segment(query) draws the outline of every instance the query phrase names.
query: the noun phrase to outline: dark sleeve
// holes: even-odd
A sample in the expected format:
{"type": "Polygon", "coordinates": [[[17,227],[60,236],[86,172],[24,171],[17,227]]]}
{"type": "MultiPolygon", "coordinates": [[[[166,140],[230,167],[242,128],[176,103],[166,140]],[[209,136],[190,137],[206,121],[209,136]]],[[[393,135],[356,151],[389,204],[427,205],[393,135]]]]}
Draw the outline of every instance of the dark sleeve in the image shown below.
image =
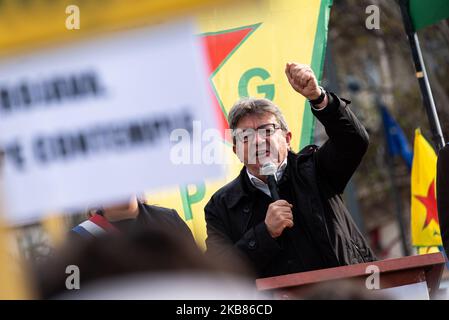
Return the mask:
{"type": "Polygon", "coordinates": [[[312,107],[312,112],[315,116],[323,125],[329,138],[324,145],[315,152],[315,158],[317,169],[322,177],[326,178],[334,188],[338,194],[343,193],[346,185],[360,163],[363,156],[367,150],[369,142],[369,137],[364,127],[348,107],[349,101],[341,99],[333,93],[329,93],[329,103],[323,110],[314,110],[312,107]]]}
{"type": "Polygon", "coordinates": [[[449,257],[449,144],[445,144],[447,145],[439,151],[437,163],[437,201],[438,211],[440,230],[444,248],[446,253],[447,257],[449,257]]]}
{"type": "Polygon", "coordinates": [[[263,269],[266,264],[271,261],[276,254],[280,251],[280,247],[276,240],[271,237],[263,221],[257,225],[249,229],[239,240],[234,243],[231,236],[232,232],[232,227],[227,216],[225,204],[216,203],[216,200],[213,196],[205,208],[205,214],[207,230],[207,237],[206,242],[207,250],[207,254],[212,257],[216,257],[222,259],[242,259],[258,269],[263,269]]]}

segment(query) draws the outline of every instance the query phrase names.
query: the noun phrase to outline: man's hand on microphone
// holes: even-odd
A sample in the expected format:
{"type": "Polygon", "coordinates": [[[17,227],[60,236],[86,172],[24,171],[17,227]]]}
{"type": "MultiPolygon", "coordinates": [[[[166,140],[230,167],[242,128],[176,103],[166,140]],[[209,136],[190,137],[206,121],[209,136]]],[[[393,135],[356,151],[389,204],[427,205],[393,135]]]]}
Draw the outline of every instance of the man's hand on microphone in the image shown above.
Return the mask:
{"type": "Polygon", "coordinates": [[[291,208],[293,208],[291,204],[284,200],[277,200],[269,205],[266,215],[265,222],[268,231],[273,238],[278,238],[286,227],[290,228],[293,227],[293,217],[291,208]]]}
{"type": "MultiPolygon", "coordinates": [[[[286,64],[285,72],[289,82],[295,91],[299,93],[309,100],[314,100],[320,97],[321,91],[316,78],[312,69],[307,65],[303,64],[291,63],[286,64]]],[[[329,103],[326,95],[323,102],[316,106],[313,106],[319,109],[325,107],[329,103]]]]}

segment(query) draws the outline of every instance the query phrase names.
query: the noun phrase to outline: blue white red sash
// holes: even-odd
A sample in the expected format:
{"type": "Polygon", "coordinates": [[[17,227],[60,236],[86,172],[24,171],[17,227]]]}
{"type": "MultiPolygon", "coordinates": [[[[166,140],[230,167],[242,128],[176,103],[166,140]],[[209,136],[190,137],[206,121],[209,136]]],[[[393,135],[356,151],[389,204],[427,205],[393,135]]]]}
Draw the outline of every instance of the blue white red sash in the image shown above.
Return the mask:
{"type": "Polygon", "coordinates": [[[120,231],[113,225],[104,217],[98,214],[94,214],[91,218],[81,223],[72,229],[72,231],[77,233],[83,237],[98,237],[104,235],[108,233],[116,233],[120,231]]]}

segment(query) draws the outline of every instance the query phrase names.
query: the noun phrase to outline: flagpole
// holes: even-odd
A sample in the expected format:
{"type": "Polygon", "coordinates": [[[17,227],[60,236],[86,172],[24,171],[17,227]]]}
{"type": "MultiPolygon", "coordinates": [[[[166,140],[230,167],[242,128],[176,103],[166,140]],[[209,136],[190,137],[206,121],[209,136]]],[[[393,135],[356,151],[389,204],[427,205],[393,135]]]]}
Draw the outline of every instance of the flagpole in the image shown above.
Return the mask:
{"type": "Polygon", "coordinates": [[[423,101],[429,122],[433,141],[437,151],[443,147],[445,143],[435,105],[423,58],[417,34],[414,28],[409,11],[409,0],[399,0],[400,7],[404,25],[407,35],[412,53],[413,60],[415,65],[416,75],[418,80],[423,101]]]}

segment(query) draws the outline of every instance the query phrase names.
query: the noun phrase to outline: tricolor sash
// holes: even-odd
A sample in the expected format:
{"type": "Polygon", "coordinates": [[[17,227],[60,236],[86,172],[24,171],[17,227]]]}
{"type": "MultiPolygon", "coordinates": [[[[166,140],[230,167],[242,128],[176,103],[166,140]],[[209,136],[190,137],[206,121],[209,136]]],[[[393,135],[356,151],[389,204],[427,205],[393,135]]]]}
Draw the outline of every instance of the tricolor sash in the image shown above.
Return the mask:
{"type": "Polygon", "coordinates": [[[117,233],[120,231],[116,227],[109,222],[106,218],[98,214],[94,214],[91,218],[81,223],[73,228],[72,231],[78,234],[83,237],[87,238],[92,237],[98,237],[108,233],[117,233]]]}

